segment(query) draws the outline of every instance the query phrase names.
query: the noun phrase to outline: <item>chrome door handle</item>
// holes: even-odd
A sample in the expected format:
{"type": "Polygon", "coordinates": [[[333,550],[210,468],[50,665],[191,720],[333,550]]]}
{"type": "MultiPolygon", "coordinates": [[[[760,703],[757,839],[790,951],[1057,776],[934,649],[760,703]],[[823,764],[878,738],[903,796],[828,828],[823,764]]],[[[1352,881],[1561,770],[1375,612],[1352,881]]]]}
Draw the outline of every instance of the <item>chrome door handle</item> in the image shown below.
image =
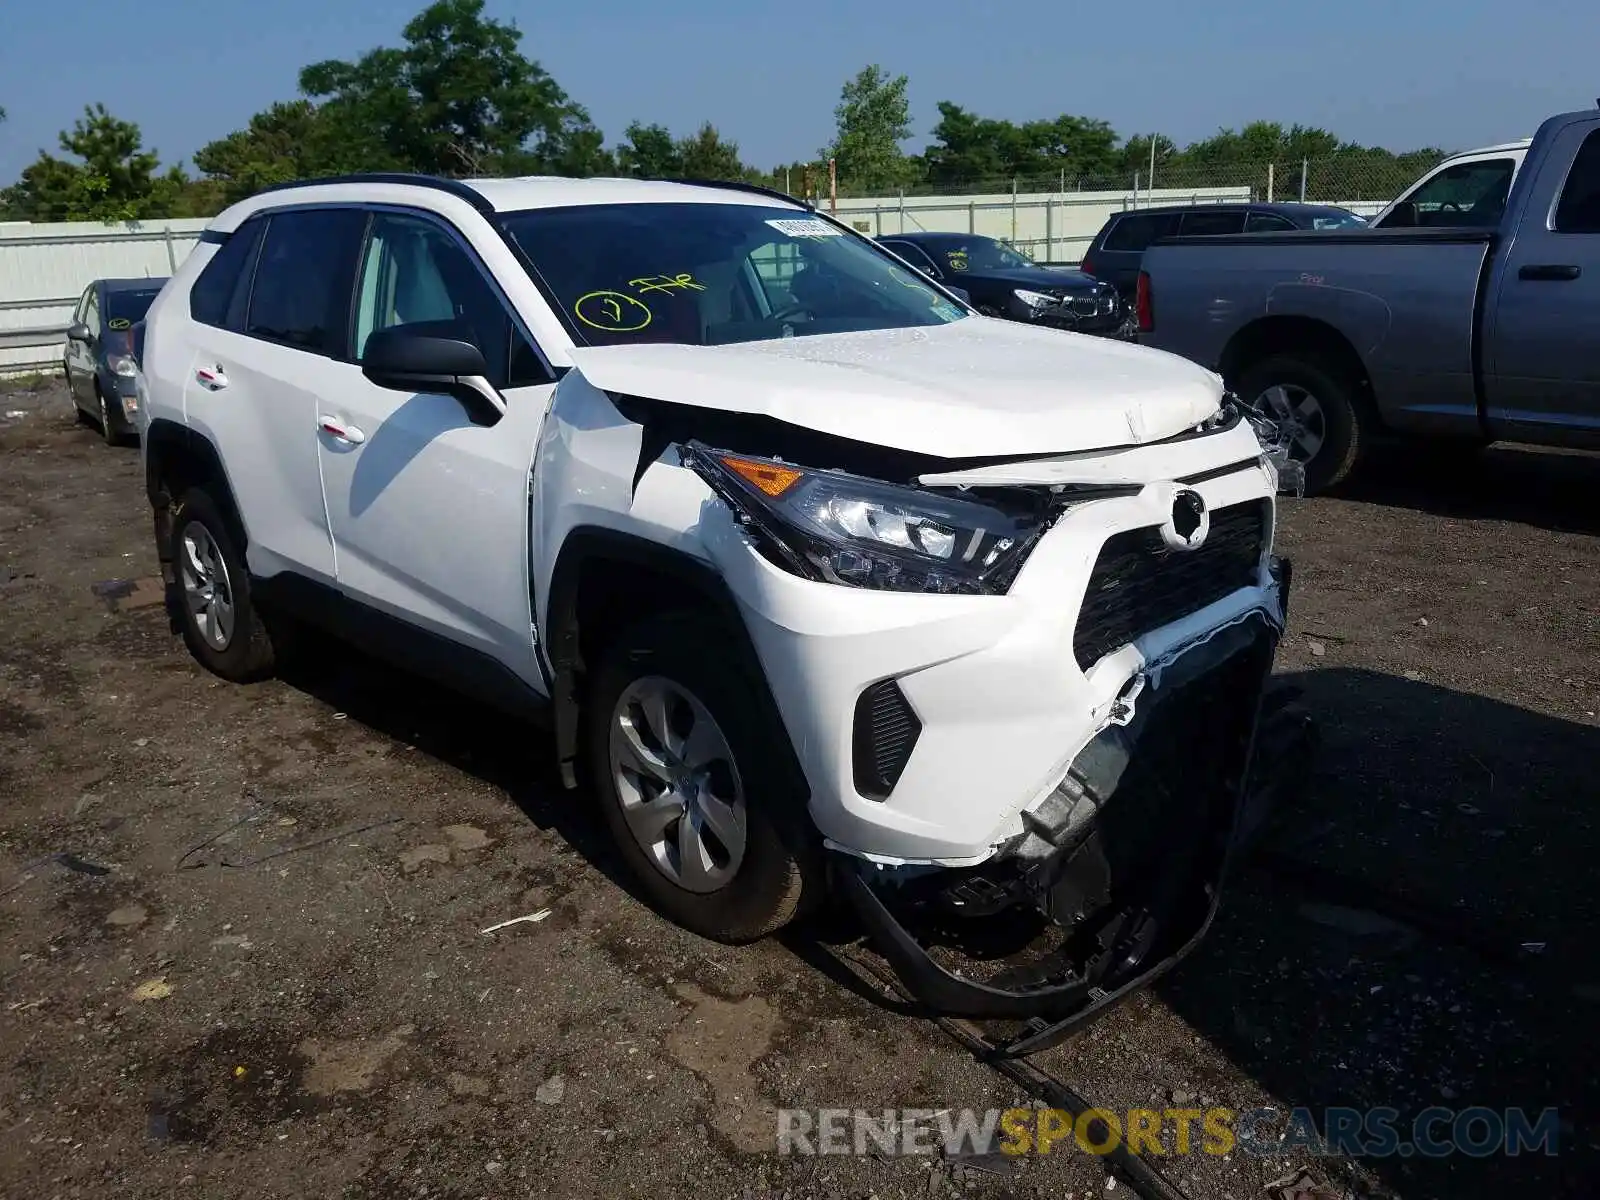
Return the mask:
{"type": "Polygon", "coordinates": [[[365,440],[365,433],[355,426],[346,424],[341,418],[333,416],[321,416],[319,420],[318,427],[320,431],[337,440],[354,445],[362,444],[365,440]]]}

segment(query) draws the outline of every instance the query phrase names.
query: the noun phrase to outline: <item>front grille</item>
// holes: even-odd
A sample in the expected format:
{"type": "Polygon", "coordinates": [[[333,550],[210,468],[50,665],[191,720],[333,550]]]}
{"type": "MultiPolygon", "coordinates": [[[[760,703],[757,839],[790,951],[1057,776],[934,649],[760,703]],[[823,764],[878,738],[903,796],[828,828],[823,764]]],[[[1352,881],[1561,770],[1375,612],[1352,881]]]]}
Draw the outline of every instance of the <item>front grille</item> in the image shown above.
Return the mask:
{"type": "Polygon", "coordinates": [[[1102,295],[1065,295],[1062,299],[1062,307],[1074,315],[1085,318],[1111,315],[1116,311],[1117,301],[1114,292],[1102,295]]]}
{"type": "Polygon", "coordinates": [[[1074,654],[1081,668],[1087,669],[1105,655],[1133,641],[1136,637],[1187,616],[1241,588],[1256,583],[1267,536],[1271,508],[1265,499],[1213,510],[1207,540],[1195,551],[1175,551],[1166,545],[1157,526],[1117,533],[1104,543],[1090,578],[1074,636],[1074,654]]]}
{"type": "Polygon", "coordinates": [[[860,695],[855,709],[853,735],[853,773],[856,790],[863,796],[875,800],[885,800],[901,776],[922,729],[922,725],[897,683],[891,679],[870,686],[860,695]]]}

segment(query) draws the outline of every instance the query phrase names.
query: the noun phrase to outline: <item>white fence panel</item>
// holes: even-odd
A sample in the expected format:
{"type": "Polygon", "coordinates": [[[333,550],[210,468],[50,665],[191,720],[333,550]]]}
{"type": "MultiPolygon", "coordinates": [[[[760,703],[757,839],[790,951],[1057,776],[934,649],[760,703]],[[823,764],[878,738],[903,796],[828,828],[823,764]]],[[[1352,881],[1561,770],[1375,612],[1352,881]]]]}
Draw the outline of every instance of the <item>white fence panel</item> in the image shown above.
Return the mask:
{"type": "Polygon", "coordinates": [[[90,222],[58,223],[0,223],[0,375],[52,369],[61,362],[65,331],[77,300],[88,283],[97,278],[169,277],[191,252],[208,221],[207,217],[113,224],[90,222]]]}

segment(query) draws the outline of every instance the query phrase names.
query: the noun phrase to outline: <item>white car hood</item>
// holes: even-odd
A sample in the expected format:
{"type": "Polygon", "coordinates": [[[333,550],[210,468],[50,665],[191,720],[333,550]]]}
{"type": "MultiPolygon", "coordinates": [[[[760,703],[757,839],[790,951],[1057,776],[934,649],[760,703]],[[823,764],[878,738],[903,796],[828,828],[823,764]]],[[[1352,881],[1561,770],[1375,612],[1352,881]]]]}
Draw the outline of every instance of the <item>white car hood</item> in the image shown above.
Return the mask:
{"type": "Polygon", "coordinates": [[[857,441],[953,459],[1042,455],[1142,444],[1174,436],[1201,423],[1218,410],[1223,387],[1217,375],[1177,356],[1125,343],[975,316],[940,326],[798,337],[721,346],[653,344],[574,348],[570,353],[577,372],[601,390],[697,407],[764,416],[857,441]]]}

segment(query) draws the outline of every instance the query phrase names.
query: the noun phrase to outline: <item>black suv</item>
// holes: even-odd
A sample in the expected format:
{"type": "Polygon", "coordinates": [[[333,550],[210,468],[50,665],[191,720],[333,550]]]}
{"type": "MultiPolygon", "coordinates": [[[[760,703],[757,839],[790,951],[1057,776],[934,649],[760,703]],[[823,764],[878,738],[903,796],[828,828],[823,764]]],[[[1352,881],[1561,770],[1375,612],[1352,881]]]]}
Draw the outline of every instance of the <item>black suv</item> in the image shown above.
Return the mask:
{"type": "Polygon", "coordinates": [[[972,305],[984,314],[1088,334],[1132,338],[1137,330],[1129,309],[1120,302],[1114,289],[1076,270],[1044,267],[997,239],[971,234],[917,232],[882,236],[877,241],[919,271],[965,292],[972,305]]]}
{"type": "Polygon", "coordinates": [[[1366,227],[1366,219],[1342,207],[1283,201],[1279,203],[1220,203],[1142,208],[1114,214],[1094,237],[1080,264],[1081,271],[1114,285],[1126,304],[1133,302],[1143,251],[1158,238],[1177,236],[1201,236],[1297,230],[1347,230],[1366,227]]]}

